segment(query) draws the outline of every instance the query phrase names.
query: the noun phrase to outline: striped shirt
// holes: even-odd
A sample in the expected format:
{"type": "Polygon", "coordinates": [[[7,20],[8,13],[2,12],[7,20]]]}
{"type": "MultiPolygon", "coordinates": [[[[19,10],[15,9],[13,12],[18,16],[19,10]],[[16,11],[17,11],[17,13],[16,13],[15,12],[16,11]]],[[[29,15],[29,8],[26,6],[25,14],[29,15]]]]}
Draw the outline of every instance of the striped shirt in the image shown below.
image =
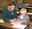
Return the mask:
{"type": "Polygon", "coordinates": [[[20,15],[19,17],[18,15],[18,20],[22,22],[30,22],[30,19],[28,15],[24,16],[20,15]]]}

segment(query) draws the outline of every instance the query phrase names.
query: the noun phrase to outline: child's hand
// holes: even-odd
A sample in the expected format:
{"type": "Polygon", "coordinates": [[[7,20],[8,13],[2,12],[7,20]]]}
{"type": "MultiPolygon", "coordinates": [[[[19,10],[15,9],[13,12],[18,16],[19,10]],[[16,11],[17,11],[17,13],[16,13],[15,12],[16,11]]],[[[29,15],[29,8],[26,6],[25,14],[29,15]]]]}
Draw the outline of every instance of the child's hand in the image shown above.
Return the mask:
{"type": "Polygon", "coordinates": [[[22,22],[18,20],[18,23],[22,23],[22,22]]]}

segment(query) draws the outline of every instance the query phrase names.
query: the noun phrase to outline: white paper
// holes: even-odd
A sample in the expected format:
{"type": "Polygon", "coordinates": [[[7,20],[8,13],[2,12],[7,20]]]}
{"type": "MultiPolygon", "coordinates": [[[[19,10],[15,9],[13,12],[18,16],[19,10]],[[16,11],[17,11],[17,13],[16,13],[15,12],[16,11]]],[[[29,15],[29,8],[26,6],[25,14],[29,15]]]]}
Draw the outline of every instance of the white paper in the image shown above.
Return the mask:
{"type": "Polygon", "coordinates": [[[0,19],[0,22],[4,23],[3,19],[0,19]]]}
{"type": "Polygon", "coordinates": [[[22,29],[23,29],[28,25],[22,25],[18,23],[16,23],[11,27],[22,29]]]}

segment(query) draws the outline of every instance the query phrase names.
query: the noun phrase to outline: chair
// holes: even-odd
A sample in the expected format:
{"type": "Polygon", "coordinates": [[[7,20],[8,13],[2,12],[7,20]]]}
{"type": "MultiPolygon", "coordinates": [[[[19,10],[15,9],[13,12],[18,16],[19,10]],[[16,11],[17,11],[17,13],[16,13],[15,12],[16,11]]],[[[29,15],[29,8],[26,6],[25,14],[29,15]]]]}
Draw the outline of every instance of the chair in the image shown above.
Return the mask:
{"type": "Polygon", "coordinates": [[[29,29],[29,23],[25,28],[25,29],[29,29]]]}

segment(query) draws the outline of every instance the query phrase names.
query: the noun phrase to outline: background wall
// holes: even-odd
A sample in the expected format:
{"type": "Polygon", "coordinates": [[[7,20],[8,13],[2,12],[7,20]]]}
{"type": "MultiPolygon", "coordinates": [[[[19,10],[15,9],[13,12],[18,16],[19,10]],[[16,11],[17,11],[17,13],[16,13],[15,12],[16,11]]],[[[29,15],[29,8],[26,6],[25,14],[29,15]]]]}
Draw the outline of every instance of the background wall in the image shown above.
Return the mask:
{"type": "Polygon", "coordinates": [[[18,3],[16,4],[21,3],[23,3],[23,0],[0,0],[0,10],[1,12],[3,8],[9,6],[7,5],[11,2],[15,2],[15,4],[18,3]]]}
{"type": "Polygon", "coordinates": [[[0,10],[2,10],[2,8],[7,7],[7,4],[12,0],[0,0],[0,10]]]}
{"type": "Polygon", "coordinates": [[[28,6],[32,6],[32,0],[23,0],[25,4],[26,3],[30,5],[28,6]]]}
{"type": "Polygon", "coordinates": [[[15,4],[18,3],[26,3],[30,5],[28,6],[32,6],[32,0],[0,0],[0,10],[2,10],[2,8],[7,7],[8,4],[12,1],[16,2],[15,3],[15,4]]]}

